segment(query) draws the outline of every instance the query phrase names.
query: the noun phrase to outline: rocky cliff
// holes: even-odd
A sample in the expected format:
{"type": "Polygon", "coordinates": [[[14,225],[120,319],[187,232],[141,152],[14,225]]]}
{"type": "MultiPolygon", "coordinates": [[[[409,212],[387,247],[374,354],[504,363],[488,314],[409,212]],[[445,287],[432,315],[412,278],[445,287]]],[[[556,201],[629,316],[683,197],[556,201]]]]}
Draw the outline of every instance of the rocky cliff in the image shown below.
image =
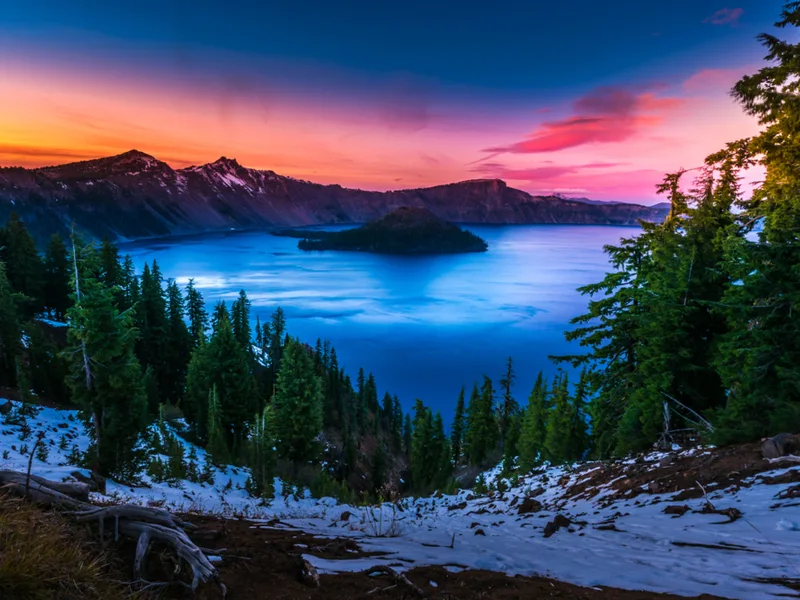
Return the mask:
{"type": "Polygon", "coordinates": [[[147,154],[133,150],[117,156],[36,169],[0,168],[0,223],[5,222],[11,210],[19,213],[39,241],[57,231],[66,234],[72,222],[81,234],[95,238],[126,239],[238,229],[366,222],[380,218],[400,206],[426,208],[438,217],[456,223],[519,224],[590,224],[635,225],[638,220],[661,220],[666,211],[632,204],[589,204],[553,196],[539,197],[510,187],[502,180],[473,180],[427,188],[380,192],[344,188],[338,185],[322,185],[279,175],[272,171],[244,168],[235,159],[222,158],[212,163],[177,170],[147,154]]]}

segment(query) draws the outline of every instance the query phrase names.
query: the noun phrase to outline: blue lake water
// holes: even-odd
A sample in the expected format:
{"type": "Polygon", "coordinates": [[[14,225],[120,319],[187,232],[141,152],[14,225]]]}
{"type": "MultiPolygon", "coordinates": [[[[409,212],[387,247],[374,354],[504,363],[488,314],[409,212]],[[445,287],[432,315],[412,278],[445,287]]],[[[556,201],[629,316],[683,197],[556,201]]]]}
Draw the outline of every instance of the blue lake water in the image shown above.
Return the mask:
{"type": "Polygon", "coordinates": [[[469,228],[489,243],[487,253],[412,257],[340,252],[304,252],[297,249],[297,240],[256,232],[239,232],[125,244],[121,252],[131,254],[140,270],[145,261],[157,260],[165,277],[172,277],[184,285],[191,276],[210,306],[220,299],[231,301],[245,288],[253,306],[253,316],[264,322],[278,305],[285,309],[290,333],[313,345],[318,337],[332,341],[341,363],[354,379],[359,366],[375,374],[381,397],[386,390],[398,395],[407,410],[418,397],[449,421],[461,386],[482,380],[484,374],[498,380],[507,357],[513,357],[517,374],[515,397],[525,403],[539,369],[553,375],[557,369],[547,356],[577,351],[577,345],[565,342],[563,335],[570,319],[585,312],[587,299],[576,292],[576,287],[600,280],[609,267],[602,246],[639,234],[639,229],[625,227],[548,225],[544,226],[473,226],[469,228]]]}

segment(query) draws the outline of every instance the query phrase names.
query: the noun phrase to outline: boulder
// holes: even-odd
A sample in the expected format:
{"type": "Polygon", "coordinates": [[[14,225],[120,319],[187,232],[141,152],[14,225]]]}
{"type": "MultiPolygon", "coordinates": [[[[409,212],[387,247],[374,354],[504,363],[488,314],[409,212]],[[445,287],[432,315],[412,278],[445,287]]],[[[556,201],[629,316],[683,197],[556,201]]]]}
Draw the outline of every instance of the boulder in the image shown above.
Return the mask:
{"type": "Polygon", "coordinates": [[[544,529],[544,537],[548,538],[561,528],[568,528],[572,523],[570,519],[558,513],[552,521],[547,523],[544,529]]]}
{"type": "Polygon", "coordinates": [[[762,441],[762,454],[764,459],[775,459],[792,454],[800,450],[800,441],[793,435],[786,433],[782,433],[773,437],[767,438],[762,441]]]}
{"type": "Polygon", "coordinates": [[[518,514],[528,514],[537,512],[542,509],[542,503],[530,497],[526,497],[518,507],[518,514]]]}
{"type": "Polygon", "coordinates": [[[5,415],[9,414],[12,410],[13,409],[13,405],[11,401],[9,400],[2,404],[0,404],[0,415],[5,415]]]}

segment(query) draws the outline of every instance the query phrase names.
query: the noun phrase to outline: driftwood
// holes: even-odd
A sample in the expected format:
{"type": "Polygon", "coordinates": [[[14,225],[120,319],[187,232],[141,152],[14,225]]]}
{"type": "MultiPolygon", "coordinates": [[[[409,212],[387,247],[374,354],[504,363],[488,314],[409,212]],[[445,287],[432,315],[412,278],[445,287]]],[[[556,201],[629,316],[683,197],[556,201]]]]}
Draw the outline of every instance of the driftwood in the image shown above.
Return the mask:
{"type": "Polygon", "coordinates": [[[19,496],[26,497],[39,504],[59,510],[81,522],[98,521],[102,540],[106,521],[113,521],[115,541],[120,535],[137,541],[133,568],[135,578],[142,580],[148,553],[153,542],[158,542],[167,546],[192,569],[192,584],[180,583],[194,592],[201,583],[214,582],[220,589],[224,598],[227,590],[219,579],[217,571],[203,552],[188,536],[184,530],[188,524],[183,523],[166,510],[133,505],[95,506],[88,502],[88,486],[84,483],[56,482],[40,477],[23,473],[5,470],[0,472],[0,488],[19,496]]]}
{"type": "MultiPolygon", "coordinates": [[[[417,586],[413,583],[403,574],[385,565],[375,565],[361,572],[368,576],[375,574],[382,574],[390,576],[395,581],[395,585],[403,587],[410,591],[413,595],[421,597],[424,596],[424,592],[417,586]]],[[[389,588],[376,588],[375,590],[371,590],[368,594],[372,594],[389,588]]]]}
{"type": "Polygon", "coordinates": [[[794,455],[789,455],[785,456],[780,457],[767,459],[769,463],[788,462],[796,463],[800,463],[800,456],[794,455]]]}

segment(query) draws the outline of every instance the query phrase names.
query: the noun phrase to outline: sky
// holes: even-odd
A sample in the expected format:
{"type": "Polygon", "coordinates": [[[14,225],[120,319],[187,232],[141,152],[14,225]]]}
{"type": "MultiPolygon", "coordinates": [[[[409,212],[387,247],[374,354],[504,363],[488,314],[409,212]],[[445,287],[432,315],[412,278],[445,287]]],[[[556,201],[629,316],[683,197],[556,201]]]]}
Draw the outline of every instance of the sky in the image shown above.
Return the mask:
{"type": "Polygon", "coordinates": [[[656,201],[655,186],[666,172],[696,167],[727,142],[757,133],[759,127],[728,95],[736,79],[763,66],[764,51],[754,36],[772,30],[784,2],[777,0],[677,0],[671,2],[571,0],[547,1],[356,0],[226,1],[142,0],[132,3],[85,0],[0,0],[0,165],[43,166],[117,154],[134,148],[151,154],[177,168],[214,161],[224,155],[244,165],[318,182],[378,190],[420,187],[477,178],[500,178],[528,192],[650,203],[656,201]]]}

